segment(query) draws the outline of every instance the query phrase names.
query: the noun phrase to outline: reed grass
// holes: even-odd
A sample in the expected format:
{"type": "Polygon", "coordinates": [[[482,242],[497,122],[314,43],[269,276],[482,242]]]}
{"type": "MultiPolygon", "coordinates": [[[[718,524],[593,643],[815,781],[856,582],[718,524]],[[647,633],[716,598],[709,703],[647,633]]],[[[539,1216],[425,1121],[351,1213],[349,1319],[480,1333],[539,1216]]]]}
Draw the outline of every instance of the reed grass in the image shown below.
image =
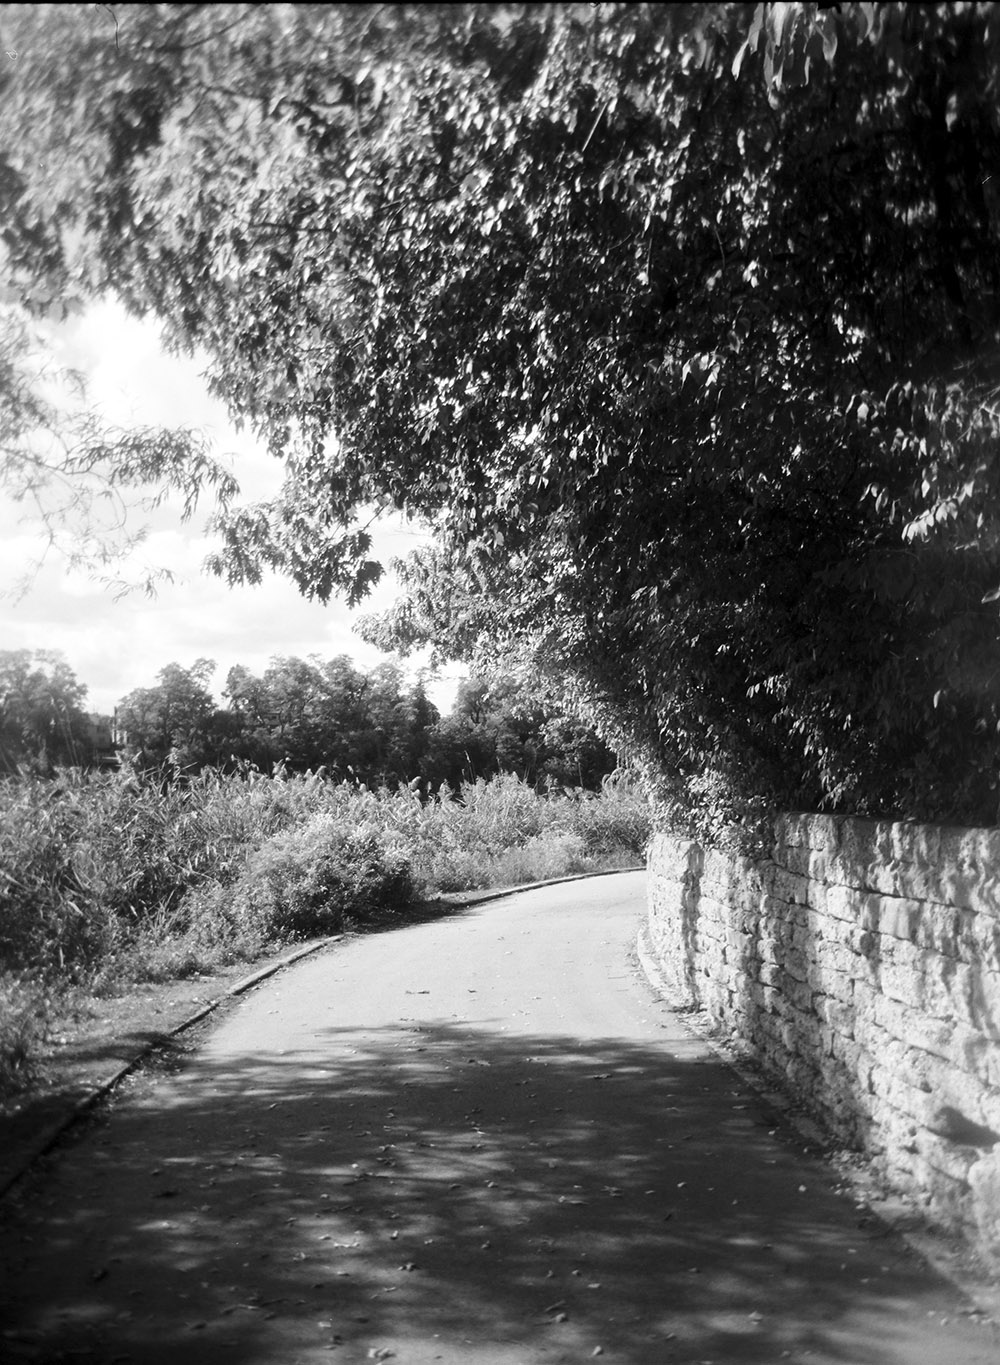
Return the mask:
{"type": "Polygon", "coordinates": [[[71,770],[52,780],[30,778],[0,781],[0,1093],[9,1093],[28,1078],[60,990],[79,988],[95,993],[113,993],[142,980],[169,980],[259,956],[287,942],[335,930],[446,892],[515,884],[641,862],[649,828],[648,806],[638,786],[623,775],[606,781],[602,791],[541,795],[511,774],[423,797],[407,789],[373,791],[312,776],[265,776],[250,768],[232,775],[209,770],[185,783],[167,783],[117,774],[86,776],[71,770]]]}

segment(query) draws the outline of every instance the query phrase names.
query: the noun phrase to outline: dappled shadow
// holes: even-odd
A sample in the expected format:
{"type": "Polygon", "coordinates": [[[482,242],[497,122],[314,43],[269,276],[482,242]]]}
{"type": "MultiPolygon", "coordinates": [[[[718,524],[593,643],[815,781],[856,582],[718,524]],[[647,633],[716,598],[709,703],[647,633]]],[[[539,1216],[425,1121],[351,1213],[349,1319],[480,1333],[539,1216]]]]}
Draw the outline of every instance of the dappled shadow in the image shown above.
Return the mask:
{"type": "Polygon", "coordinates": [[[767,1117],[726,1068],[694,1044],[659,1048],[615,1038],[583,1043],[565,1036],[510,1035],[499,1026],[405,1020],[385,1030],[326,1030],[301,1054],[216,1061],[204,1054],[137,1095],[64,1160],[13,1218],[2,1245],[13,1358],[111,1362],[363,1360],[388,1350],[400,1361],[580,1362],[594,1355],[626,1365],[689,1361],[774,1363],[784,1358],[864,1365],[923,1360],[882,1345],[876,1322],[903,1331],[916,1297],[929,1294],[927,1273],[893,1243],[859,1232],[860,1211],[830,1188],[821,1167],[769,1134],[767,1117]]]}

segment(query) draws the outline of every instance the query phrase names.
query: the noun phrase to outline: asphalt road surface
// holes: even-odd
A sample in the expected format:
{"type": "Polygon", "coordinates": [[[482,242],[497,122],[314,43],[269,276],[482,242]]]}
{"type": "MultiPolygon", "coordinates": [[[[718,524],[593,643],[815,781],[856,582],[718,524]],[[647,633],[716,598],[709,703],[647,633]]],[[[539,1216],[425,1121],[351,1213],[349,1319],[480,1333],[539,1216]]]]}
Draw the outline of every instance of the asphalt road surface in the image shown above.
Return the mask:
{"type": "Polygon", "coordinates": [[[645,894],[640,872],[530,891],[446,918],[348,941],[293,967],[239,1003],[171,1070],[141,1078],[1,1210],[2,1360],[126,1365],[397,1361],[401,1365],[576,1365],[596,1357],[610,1365],[811,1362],[832,1365],[998,1365],[996,1330],[836,1184],[834,1172],[779,1128],[735,1075],[685,1029],[639,974],[631,954],[645,894]]]}

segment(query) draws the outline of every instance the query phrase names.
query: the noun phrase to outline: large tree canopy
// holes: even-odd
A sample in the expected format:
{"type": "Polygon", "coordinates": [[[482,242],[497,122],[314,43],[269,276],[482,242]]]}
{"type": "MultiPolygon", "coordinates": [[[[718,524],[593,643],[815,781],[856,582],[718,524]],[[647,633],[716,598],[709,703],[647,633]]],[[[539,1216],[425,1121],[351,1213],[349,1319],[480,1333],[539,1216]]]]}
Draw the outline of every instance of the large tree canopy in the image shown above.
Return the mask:
{"type": "Polygon", "coordinates": [[[288,571],[308,594],[361,596],[378,573],[358,518],[391,504],[432,519],[439,550],[410,568],[411,596],[381,632],[463,652],[480,628],[572,678],[610,735],[650,752],[678,795],[713,818],[746,809],[748,799],[985,822],[995,815],[1000,691],[997,414],[1000,313],[1000,15],[995,5],[526,5],[446,6],[242,6],[3,7],[4,46],[13,52],[1,114],[5,243],[21,289],[32,303],[66,290],[118,290],[132,308],[162,316],[175,343],[209,353],[212,385],[287,463],[283,497],[228,515],[218,570],[252,582],[266,565],[288,571]]]}

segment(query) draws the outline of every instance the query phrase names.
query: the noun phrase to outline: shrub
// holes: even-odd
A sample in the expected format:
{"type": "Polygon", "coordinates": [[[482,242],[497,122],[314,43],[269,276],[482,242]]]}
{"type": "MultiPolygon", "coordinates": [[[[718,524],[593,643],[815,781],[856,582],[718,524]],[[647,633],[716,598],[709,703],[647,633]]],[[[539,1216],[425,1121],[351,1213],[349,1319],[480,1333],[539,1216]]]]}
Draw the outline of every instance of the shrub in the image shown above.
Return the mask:
{"type": "Polygon", "coordinates": [[[617,773],[604,778],[600,795],[580,790],[571,806],[570,826],[582,839],[587,853],[595,857],[618,857],[623,863],[643,859],[650,834],[651,822],[650,804],[637,781],[627,774],[617,773]]]}
{"type": "Polygon", "coordinates": [[[30,970],[43,976],[53,973],[72,975],[79,964],[94,959],[109,950],[115,934],[112,919],[103,905],[96,903],[79,857],[80,843],[85,843],[92,815],[82,788],[35,778],[0,782],[0,965],[12,970],[30,970]]]}
{"type": "Polygon", "coordinates": [[[8,972],[0,972],[0,1098],[6,1098],[24,1088],[35,1077],[37,1050],[48,1034],[53,1008],[52,995],[40,985],[8,972]]]}
{"type": "Polygon", "coordinates": [[[648,831],[648,809],[637,787],[623,779],[607,781],[600,796],[582,792],[544,797],[513,775],[471,783],[424,801],[409,789],[372,791],[310,775],[268,777],[250,769],[227,776],[208,770],[189,782],[170,783],[124,775],[0,781],[0,965],[41,979],[74,981],[104,990],[126,980],[162,979],[257,956],[275,942],[337,928],[419,895],[509,884],[636,861],[648,831]]]}
{"type": "Polygon", "coordinates": [[[218,919],[220,910],[236,931],[258,937],[265,942],[336,932],[349,920],[363,920],[380,910],[399,907],[412,899],[412,881],[405,860],[388,853],[376,837],[347,831],[332,814],[316,815],[302,826],[273,836],[251,855],[226,896],[218,882],[193,895],[188,909],[193,924],[204,923],[209,905],[218,919]]]}

